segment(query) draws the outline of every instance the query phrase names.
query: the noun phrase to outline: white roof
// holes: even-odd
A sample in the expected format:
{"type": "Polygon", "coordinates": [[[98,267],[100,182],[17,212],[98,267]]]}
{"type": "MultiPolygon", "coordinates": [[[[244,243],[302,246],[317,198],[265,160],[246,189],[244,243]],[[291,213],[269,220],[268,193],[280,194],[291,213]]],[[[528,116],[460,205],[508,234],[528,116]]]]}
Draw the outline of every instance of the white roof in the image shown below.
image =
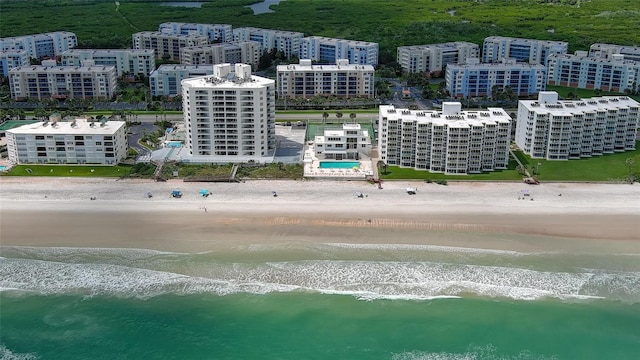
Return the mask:
{"type": "Polygon", "coordinates": [[[21,126],[6,131],[18,135],[31,135],[35,134],[50,135],[113,135],[121,128],[125,126],[125,121],[110,121],[103,122],[101,127],[101,122],[95,121],[91,127],[91,120],[83,118],[74,121],[54,122],[39,122],[21,126]]]}

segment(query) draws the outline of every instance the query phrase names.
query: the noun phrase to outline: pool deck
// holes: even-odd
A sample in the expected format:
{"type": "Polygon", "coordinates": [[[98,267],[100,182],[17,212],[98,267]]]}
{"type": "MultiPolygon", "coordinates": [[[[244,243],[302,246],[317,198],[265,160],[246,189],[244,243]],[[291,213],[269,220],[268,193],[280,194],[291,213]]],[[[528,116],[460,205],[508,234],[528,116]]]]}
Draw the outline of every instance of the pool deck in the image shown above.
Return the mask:
{"type": "MultiPolygon", "coordinates": [[[[305,151],[303,160],[304,166],[304,177],[313,178],[344,180],[366,180],[368,176],[370,177],[374,177],[373,166],[373,160],[363,155],[359,161],[360,165],[358,169],[348,168],[320,168],[320,162],[329,161],[335,161],[337,160],[325,159],[317,159],[313,145],[308,145],[305,151]]],[[[349,159],[344,161],[353,162],[357,162],[358,160],[349,159]]]]}

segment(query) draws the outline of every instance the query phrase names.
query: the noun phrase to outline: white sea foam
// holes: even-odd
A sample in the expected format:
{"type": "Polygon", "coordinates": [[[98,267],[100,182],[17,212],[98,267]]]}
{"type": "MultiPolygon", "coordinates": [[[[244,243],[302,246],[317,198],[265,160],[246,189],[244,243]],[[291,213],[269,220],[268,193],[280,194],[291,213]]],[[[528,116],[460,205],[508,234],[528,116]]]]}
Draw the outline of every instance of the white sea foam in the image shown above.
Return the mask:
{"type": "Polygon", "coordinates": [[[324,243],[324,245],[341,248],[363,249],[374,250],[403,250],[443,252],[468,253],[475,254],[487,254],[506,255],[517,256],[535,254],[533,253],[528,253],[505,250],[474,248],[456,247],[432,245],[410,244],[366,244],[344,243],[324,243]]]}
{"type": "Polygon", "coordinates": [[[504,356],[499,354],[497,348],[490,344],[485,346],[470,346],[465,353],[455,353],[439,352],[435,353],[418,351],[406,352],[392,355],[392,360],[557,360],[558,356],[547,356],[534,354],[527,350],[522,351],[516,355],[512,356],[504,356]]]}
{"type": "Polygon", "coordinates": [[[38,358],[35,354],[27,353],[18,353],[14,352],[9,349],[3,344],[0,343],[0,359],[5,360],[33,360],[38,358]]]}
{"type": "Polygon", "coordinates": [[[354,261],[314,260],[264,263],[215,263],[187,257],[176,259],[172,255],[139,261],[139,256],[128,262],[108,263],[70,263],[32,259],[8,258],[0,260],[0,288],[49,294],[70,293],[146,298],[168,293],[177,294],[211,293],[223,295],[241,292],[260,294],[275,292],[306,291],[351,295],[363,300],[387,299],[425,300],[446,297],[459,297],[468,294],[489,297],[504,297],[522,300],[533,300],[547,297],[578,300],[602,298],[635,302],[640,301],[640,273],[545,272],[521,268],[425,262],[354,261]]]}

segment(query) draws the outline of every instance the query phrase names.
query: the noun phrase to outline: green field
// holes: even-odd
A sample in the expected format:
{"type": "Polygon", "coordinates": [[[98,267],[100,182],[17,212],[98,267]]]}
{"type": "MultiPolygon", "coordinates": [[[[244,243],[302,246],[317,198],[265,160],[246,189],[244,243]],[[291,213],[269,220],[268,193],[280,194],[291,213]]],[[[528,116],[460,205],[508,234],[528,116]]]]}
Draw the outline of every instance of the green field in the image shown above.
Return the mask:
{"type": "Polygon", "coordinates": [[[30,164],[26,165],[19,165],[15,166],[5,174],[8,176],[23,176],[27,177],[32,176],[69,177],[124,177],[130,174],[131,166],[126,166],[80,165],[41,165],[30,164]]]}
{"type": "Polygon", "coordinates": [[[638,20],[640,8],[636,0],[410,0],[399,1],[377,0],[286,0],[271,8],[276,12],[257,15],[244,6],[261,0],[200,0],[207,2],[200,8],[160,6],[159,1],[120,1],[119,7],[111,0],[1,0],[0,5],[0,33],[3,37],[62,30],[75,32],[78,37],[80,47],[131,47],[131,33],[148,30],[156,30],[161,22],[229,23],[235,27],[250,26],[303,32],[306,36],[315,35],[379,42],[380,46],[380,63],[395,62],[396,47],[404,45],[425,44],[462,40],[481,44],[486,36],[496,35],[567,41],[571,51],[586,50],[590,44],[597,42],[636,45],[640,43],[638,20]]]}

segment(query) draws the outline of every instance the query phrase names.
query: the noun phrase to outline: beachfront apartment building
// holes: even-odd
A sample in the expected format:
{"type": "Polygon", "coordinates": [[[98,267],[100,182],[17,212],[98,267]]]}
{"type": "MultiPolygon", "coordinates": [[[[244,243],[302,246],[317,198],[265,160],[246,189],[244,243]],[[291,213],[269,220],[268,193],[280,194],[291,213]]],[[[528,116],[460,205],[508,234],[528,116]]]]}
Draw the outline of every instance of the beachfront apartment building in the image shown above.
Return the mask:
{"type": "Polygon", "coordinates": [[[576,100],[559,100],[556,92],[546,91],[540,93],[537,100],[520,100],[518,107],[515,142],[524,153],[534,158],[543,158],[549,160],[566,160],[584,158],[617,152],[635,150],[636,137],[640,120],[640,104],[627,96],[607,96],[576,100]]]}
{"type": "Polygon", "coordinates": [[[151,96],[158,96],[173,97],[182,94],[182,89],[181,82],[185,79],[213,74],[213,65],[182,65],[164,64],[159,67],[150,74],[149,79],[150,92],[151,96]]]}
{"type": "Polygon", "coordinates": [[[548,56],[555,54],[566,54],[568,50],[568,42],[518,38],[495,36],[491,36],[484,39],[482,55],[482,62],[487,63],[491,63],[500,62],[504,59],[512,58],[519,62],[525,62],[531,64],[537,64],[546,65],[548,56]]]}
{"type": "Polygon", "coordinates": [[[629,90],[638,90],[640,87],[640,62],[627,60],[624,54],[613,54],[609,57],[605,58],[588,56],[587,51],[576,51],[574,55],[567,54],[550,56],[548,63],[548,84],[564,86],[576,88],[597,89],[605,91],[622,92],[629,90]]]}
{"type": "Polygon", "coordinates": [[[141,74],[147,77],[155,68],[155,51],[152,49],[71,49],[62,53],[60,57],[60,64],[63,66],[80,66],[84,64],[89,64],[109,66],[115,66],[118,76],[122,76],[126,74],[135,75],[141,74]]]}
{"type": "Polygon", "coordinates": [[[182,34],[165,34],[160,32],[148,31],[145,31],[132,34],[133,49],[148,49],[155,50],[155,54],[157,58],[164,58],[176,61],[180,61],[180,50],[185,47],[200,46],[209,44],[209,40],[208,36],[195,34],[190,34],[186,35],[182,34]]]}
{"type": "Polygon", "coordinates": [[[36,99],[40,100],[52,98],[62,99],[71,98],[94,99],[109,99],[114,96],[117,83],[117,74],[115,66],[56,66],[55,60],[44,60],[41,65],[33,65],[17,67],[9,70],[9,81],[11,96],[14,100],[36,99]]]}
{"type": "Polygon", "coordinates": [[[347,59],[350,64],[369,65],[374,66],[378,64],[379,48],[378,43],[362,41],[340,39],[315,36],[301,38],[300,45],[299,59],[309,59],[316,62],[326,64],[334,64],[340,59],[347,59]]]}
{"type": "Polygon", "coordinates": [[[126,126],[124,121],[107,121],[99,122],[86,119],[77,119],[70,121],[61,121],[52,117],[51,121],[38,122],[13,128],[6,131],[8,156],[10,161],[15,164],[86,164],[117,165],[127,154],[126,126]]]}
{"type": "Polygon", "coordinates": [[[13,37],[0,38],[0,51],[11,50],[23,50],[27,51],[29,57],[35,59],[52,58],[59,55],[63,52],[77,46],[77,38],[75,33],[64,31],[53,32],[13,37]]]}
{"type": "Polygon", "coordinates": [[[251,27],[233,28],[233,42],[250,41],[257,41],[260,45],[260,53],[269,52],[273,50],[282,52],[286,58],[299,57],[300,45],[301,40],[304,36],[304,34],[300,32],[266,29],[251,27]]]}
{"type": "Polygon", "coordinates": [[[13,68],[21,66],[30,65],[30,59],[27,50],[2,50],[0,53],[0,74],[5,77],[8,76],[8,71],[13,68]]]}
{"type": "Polygon", "coordinates": [[[397,48],[397,60],[404,72],[411,73],[426,73],[435,76],[439,76],[447,64],[464,64],[470,58],[479,58],[480,54],[479,45],[468,42],[458,41],[453,42],[434,44],[422,45],[402,46],[397,48]]]}
{"type": "Polygon", "coordinates": [[[213,24],[193,23],[171,22],[168,22],[159,24],[159,32],[170,35],[198,35],[207,36],[210,43],[224,43],[233,41],[233,32],[232,25],[226,24],[213,24]]]}
{"type": "Polygon", "coordinates": [[[257,69],[260,59],[261,54],[260,49],[260,44],[255,41],[241,41],[239,42],[214,44],[192,47],[186,47],[181,49],[181,63],[187,65],[219,64],[226,63],[234,64],[239,63],[250,64],[254,70],[257,69]]]}
{"type": "Polygon", "coordinates": [[[389,165],[451,175],[460,175],[493,171],[499,169],[506,169],[509,161],[509,150],[512,118],[501,108],[491,108],[475,111],[462,111],[460,102],[444,102],[441,110],[418,110],[398,109],[388,105],[380,106],[378,124],[378,148],[380,159],[389,165]]]}
{"type": "Polygon", "coordinates": [[[301,59],[298,64],[277,65],[277,93],[279,98],[309,98],[315,96],[336,96],[345,98],[354,97],[363,97],[370,98],[374,96],[374,68],[370,65],[361,65],[351,64],[345,59],[338,60],[335,65],[313,65],[310,59],[301,59]]]}
{"type": "Polygon", "coordinates": [[[372,146],[371,137],[367,129],[362,128],[360,124],[356,123],[346,123],[339,127],[328,127],[324,129],[322,135],[315,136],[314,143],[314,147],[315,155],[320,159],[345,160],[359,160],[363,154],[369,156],[372,146]]]}
{"type": "Polygon", "coordinates": [[[618,54],[624,56],[624,60],[639,61],[640,63],[640,47],[634,46],[625,46],[613,44],[595,43],[590,46],[589,53],[589,57],[600,58],[604,58],[611,59],[614,55],[618,54]]]}
{"type": "Polygon", "coordinates": [[[251,66],[247,64],[218,64],[213,66],[213,75],[182,80],[183,107],[186,136],[185,146],[189,152],[189,162],[202,163],[234,163],[252,161],[263,162],[274,158],[267,155],[272,155],[276,145],[275,132],[275,81],[251,74],[251,66]]]}
{"type": "Polygon", "coordinates": [[[457,98],[491,96],[495,86],[501,90],[509,87],[517,96],[530,96],[546,89],[546,69],[544,65],[535,64],[519,63],[512,59],[505,60],[501,63],[478,63],[476,59],[470,59],[467,64],[460,65],[456,64],[451,64],[447,66],[445,75],[446,87],[452,97],[457,98]]]}

